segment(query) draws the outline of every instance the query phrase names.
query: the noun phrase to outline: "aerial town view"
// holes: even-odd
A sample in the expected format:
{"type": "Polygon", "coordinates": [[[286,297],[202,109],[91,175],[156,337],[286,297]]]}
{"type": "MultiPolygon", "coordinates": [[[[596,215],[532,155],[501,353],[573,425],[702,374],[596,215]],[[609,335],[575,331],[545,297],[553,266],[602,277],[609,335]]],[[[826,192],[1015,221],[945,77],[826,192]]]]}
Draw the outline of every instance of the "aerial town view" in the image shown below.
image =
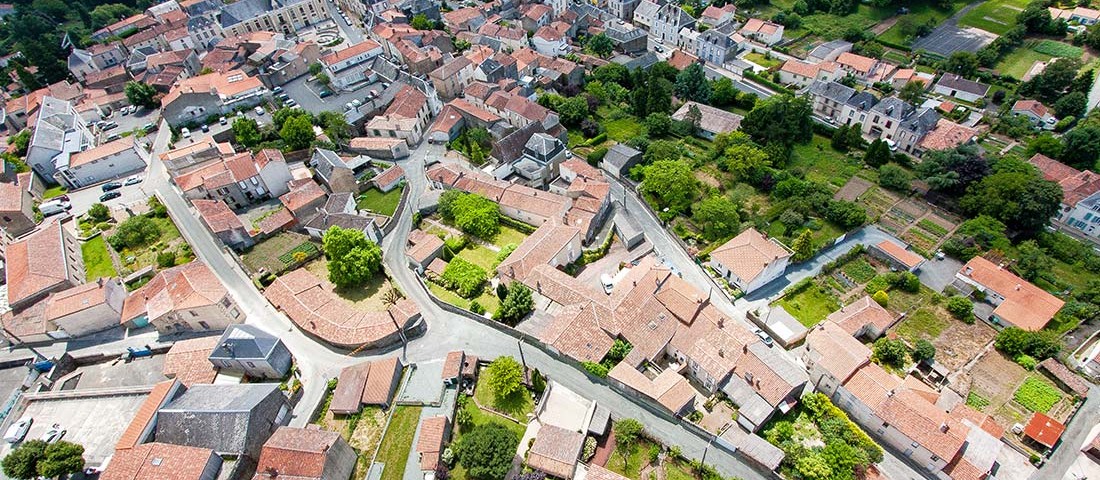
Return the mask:
{"type": "Polygon", "coordinates": [[[1100,476],[1100,214],[1100,0],[15,0],[0,9],[0,292],[0,480],[758,480],[1084,480],[1100,476]]]}

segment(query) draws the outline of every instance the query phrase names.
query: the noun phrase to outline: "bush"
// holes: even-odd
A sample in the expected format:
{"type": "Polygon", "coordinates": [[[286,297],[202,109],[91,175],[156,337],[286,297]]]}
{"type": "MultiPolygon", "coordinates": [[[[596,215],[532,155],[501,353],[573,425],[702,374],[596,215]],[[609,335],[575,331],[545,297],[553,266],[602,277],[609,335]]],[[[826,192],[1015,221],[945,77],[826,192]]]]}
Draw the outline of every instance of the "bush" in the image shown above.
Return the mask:
{"type": "Polygon", "coordinates": [[[475,300],[471,302],[470,307],[470,311],[476,314],[480,315],[485,313],[485,309],[480,303],[475,300]]]}
{"type": "Polygon", "coordinates": [[[873,356],[879,363],[896,368],[903,368],[907,354],[907,349],[901,340],[892,340],[885,338],[881,338],[873,343],[873,356]]]}
{"type": "Polygon", "coordinates": [[[968,298],[957,295],[949,298],[946,305],[946,308],[951,315],[958,319],[968,323],[973,324],[975,320],[973,314],[973,304],[968,298]]]}
{"type": "Polygon", "coordinates": [[[158,267],[163,268],[169,268],[175,266],[176,260],[176,254],[174,251],[170,251],[166,250],[157,254],[156,260],[158,267]]]}
{"type": "Polygon", "coordinates": [[[883,290],[879,290],[873,294],[872,299],[881,306],[886,307],[889,301],[889,297],[887,293],[883,290]]]}
{"type": "Polygon", "coordinates": [[[89,209],[87,213],[88,217],[94,222],[99,223],[108,221],[110,218],[110,213],[108,208],[103,203],[94,203],[89,209]]]}
{"type": "Polygon", "coordinates": [[[916,342],[914,350],[910,353],[910,357],[916,362],[930,362],[934,359],[936,351],[935,347],[929,340],[921,339],[916,342]]]}
{"type": "Polygon", "coordinates": [[[1062,344],[1056,333],[1048,330],[1028,331],[1015,327],[1008,327],[999,332],[995,340],[995,347],[1010,357],[1015,358],[1023,353],[1041,361],[1054,356],[1062,349],[1062,344]]]}
{"type": "Polygon", "coordinates": [[[918,292],[920,288],[920,280],[916,275],[910,272],[903,272],[891,278],[891,285],[905,292],[914,293],[918,292]]]}
{"type": "Polygon", "coordinates": [[[599,363],[593,362],[582,362],[581,364],[584,369],[590,374],[602,378],[606,378],[608,374],[609,370],[607,367],[599,363]]]}
{"type": "Polygon", "coordinates": [[[587,436],[584,443],[581,459],[586,462],[590,461],[594,455],[596,450],[597,444],[595,438],[591,436],[587,436]]]}
{"type": "Polygon", "coordinates": [[[453,201],[449,208],[454,217],[455,226],[464,232],[482,239],[489,239],[496,235],[499,231],[500,220],[499,209],[496,203],[480,195],[474,194],[464,194],[453,201]]]}
{"type": "Polygon", "coordinates": [[[1014,359],[1016,363],[1025,369],[1030,371],[1035,369],[1038,364],[1038,362],[1035,358],[1025,354],[1023,354],[1018,356],[1014,359]]]}
{"type": "Polygon", "coordinates": [[[523,284],[518,282],[514,282],[509,286],[507,295],[502,300],[500,310],[499,308],[493,318],[512,327],[533,310],[534,305],[532,295],[530,288],[523,284]]]}
{"type": "Polygon", "coordinates": [[[161,233],[159,227],[149,217],[138,215],[129,218],[119,225],[114,235],[110,236],[107,240],[116,251],[126,248],[135,248],[147,245],[159,237],[161,233]]]}
{"type": "Polygon", "coordinates": [[[589,164],[594,166],[598,165],[601,160],[605,157],[608,152],[608,147],[599,147],[591,152],[587,155],[586,159],[589,164]]]}
{"type": "Polygon", "coordinates": [[[465,260],[460,257],[456,257],[449,262],[441,277],[442,281],[447,288],[453,290],[461,296],[470,299],[475,298],[480,295],[487,278],[485,270],[479,266],[465,260]]]}

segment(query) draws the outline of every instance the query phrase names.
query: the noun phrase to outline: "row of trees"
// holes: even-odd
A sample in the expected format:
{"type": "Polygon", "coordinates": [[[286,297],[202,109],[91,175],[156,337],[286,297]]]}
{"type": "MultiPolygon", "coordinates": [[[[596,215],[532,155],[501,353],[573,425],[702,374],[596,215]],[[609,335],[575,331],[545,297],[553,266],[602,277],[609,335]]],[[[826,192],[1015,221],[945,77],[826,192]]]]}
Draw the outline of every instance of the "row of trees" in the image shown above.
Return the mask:
{"type": "Polygon", "coordinates": [[[295,108],[281,108],[273,113],[273,125],[261,127],[254,119],[241,116],[233,121],[232,128],[236,142],[247,148],[279,148],[289,151],[306,149],[315,144],[317,140],[313,127],[318,125],[333,143],[342,143],[351,137],[352,129],[340,112],[326,111],[314,115],[304,110],[295,108]]]}

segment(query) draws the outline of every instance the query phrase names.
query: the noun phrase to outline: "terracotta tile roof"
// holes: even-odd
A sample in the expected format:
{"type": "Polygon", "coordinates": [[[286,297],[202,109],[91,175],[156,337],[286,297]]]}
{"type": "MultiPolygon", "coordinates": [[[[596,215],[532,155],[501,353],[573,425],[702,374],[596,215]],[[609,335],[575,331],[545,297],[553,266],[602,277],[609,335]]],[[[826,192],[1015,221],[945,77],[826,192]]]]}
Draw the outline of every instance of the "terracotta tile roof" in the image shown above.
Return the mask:
{"type": "Polygon", "coordinates": [[[1100,176],[1091,171],[1080,171],[1040,154],[1036,154],[1028,161],[1041,171],[1045,179],[1059,183],[1063,191],[1063,204],[1074,206],[1079,202],[1100,191],[1100,176]]]}
{"type": "Polygon", "coordinates": [[[584,434],[548,424],[543,424],[539,430],[528,452],[527,465],[557,478],[572,478],[585,440],[584,434]]]}
{"type": "Polygon", "coordinates": [[[821,368],[842,383],[852,376],[856,371],[870,360],[872,351],[835,323],[830,321],[820,322],[806,337],[808,353],[821,368]]]}
{"type": "Polygon", "coordinates": [[[968,143],[978,134],[977,130],[955,123],[941,117],[938,121],[934,129],[925,136],[920,143],[920,147],[926,150],[947,150],[968,143]]]}
{"type": "Polygon", "coordinates": [[[215,233],[230,231],[245,228],[239,217],[221,200],[216,200],[194,199],[192,203],[207,226],[215,233]]]}
{"type": "Polygon", "coordinates": [[[261,220],[256,226],[263,234],[269,234],[283,230],[293,225],[296,221],[292,213],[286,207],[280,207],[278,210],[261,220]]]}
{"type": "Polygon", "coordinates": [[[866,57],[848,52],[842,52],[837,58],[836,62],[841,65],[849,67],[863,74],[869,74],[877,61],[875,59],[866,57]]]}
{"type": "Polygon", "coordinates": [[[103,159],[109,156],[118,154],[128,149],[133,149],[135,141],[133,136],[129,136],[114,141],[102,144],[94,148],[73,154],[69,158],[69,167],[77,167],[95,160],[103,159]]]}
{"type": "Polygon", "coordinates": [[[160,408],[171,401],[170,395],[179,389],[176,380],[169,380],[156,384],[135,415],[115,445],[116,452],[136,447],[142,436],[150,427],[150,423],[154,421],[156,414],[160,408]]]}
{"type": "Polygon", "coordinates": [[[1065,302],[999,266],[982,257],[974,257],[960,270],[959,275],[968,278],[1006,298],[1003,302],[994,309],[993,314],[1016,326],[1026,330],[1037,331],[1044,327],[1054,315],[1061,309],[1065,302]]]}
{"type": "Polygon", "coordinates": [[[1048,108],[1040,102],[1036,100],[1023,99],[1017,101],[1012,108],[1012,112],[1030,112],[1040,117],[1044,117],[1051,113],[1048,108]]]}
{"type": "Polygon", "coordinates": [[[1088,383],[1056,359],[1052,357],[1045,360],[1039,363],[1039,368],[1045,370],[1052,376],[1060,382],[1068,387],[1077,397],[1086,398],[1090,390],[1088,383]]]}
{"type": "Polygon", "coordinates": [[[363,391],[371,368],[371,362],[364,362],[341,369],[338,378],[337,386],[333,393],[333,397],[330,403],[330,411],[336,414],[351,414],[360,411],[363,391]]]}
{"type": "Polygon", "coordinates": [[[442,275],[446,268],[447,262],[440,258],[436,258],[428,265],[427,270],[437,275],[442,275]]]}
{"type": "Polygon", "coordinates": [[[367,378],[361,398],[362,403],[366,405],[380,405],[389,403],[391,393],[393,392],[400,377],[396,372],[400,372],[403,366],[398,358],[391,357],[385,359],[373,361],[371,365],[370,373],[367,378]]]}
{"type": "Polygon", "coordinates": [[[813,64],[805,62],[793,58],[786,61],[781,67],[781,71],[804,77],[811,79],[815,78],[821,70],[834,71],[838,65],[836,62],[824,62],[813,64]]]}
{"type": "Polygon", "coordinates": [[[917,267],[925,259],[919,255],[900,246],[889,240],[884,240],[876,245],[877,248],[910,269],[917,267]]]}
{"type": "Polygon", "coordinates": [[[922,398],[914,390],[901,389],[886,400],[880,409],[875,410],[879,417],[906,436],[944,460],[954,458],[966,440],[968,428],[931,403],[922,398]]]}
{"type": "Polygon", "coordinates": [[[710,255],[712,259],[718,261],[746,283],[753,281],[772,262],[792,255],[791,251],[774,240],[768,238],[754,228],[749,228],[713,251],[710,255]]]}
{"type": "Polygon", "coordinates": [[[279,197],[279,199],[285,207],[293,213],[296,213],[308,205],[319,200],[324,198],[326,195],[325,191],[314,181],[303,182],[291,188],[289,192],[279,197]]]}
{"type": "Polygon", "coordinates": [[[24,203],[27,198],[26,191],[26,185],[21,182],[0,182],[0,212],[22,212],[24,203]]]}
{"type": "Polygon", "coordinates": [[[675,49],[667,61],[670,65],[679,70],[685,69],[693,64],[698,62],[699,58],[693,55],[687,53],[679,49],[675,49]]]}
{"type": "MultiPolygon", "coordinates": [[[[103,304],[107,302],[107,282],[115,282],[111,279],[103,279],[102,283],[94,282],[76,286],[50,295],[45,302],[44,318],[50,322],[103,304]]],[[[119,287],[121,291],[126,290],[119,287]]]]}
{"type": "Polygon", "coordinates": [[[406,176],[403,168],[395,164],[386,169],[371,180],[376,184],[384,186],[393,184],[406,176]]]}
{"type": "Polygon", "coordinates": [[[441,374],[443,380],[453,379],[458,377],[461,373],[465,359],[465,353],[460,350],[452,351],[447,354],[441,374]]]}
{"type": "Polygon", "coordinates": [[[319,479],[324,477],[324,469],[329,449],[342,440],[339,433],[315,428],[297,428],[282,426],[276,430],[262,447],[256,470],[258,478],[291,478],[302,477],[319,479]]]}
{"type": "Polygon", "coordinates": [[[155,442],[136,446],[132,449],[116,451],[107,467],[99,477],[103,480],[198,480],[204,477],[204,470],[212,457],[216,456],[213,450],[206,448],[177,445],[155,442]]]}
{"type": "Polygon", "coordinates": [[[360,55],[365,54],[373,50],[382,48],[379,44],[371,40],[364,40],[359,43],[347,47],[343,49],[323,56],[320,61],[330,66],[334,64],[339,63],[360,55]]]}
{"type": "Polygon", "coordinates": [[[872,411],[877,412],[890,397],[892,392],[903,384],[902,379],[886,371],[876,364],[868,363],[862,367],[844,384],[844,388],[872,411]]]}
{"type": "Polygon", "coordinates": [[[209,357],[220,340],[218,335],[200,338],[176,341],[166,354],[162,371],[165,376],[176,379],[186,386],[197,384],[212,384],[217,374],[217,368],[209,361],[209,357]]]}
{"type": "MultiPolygon", "coordinates": [[[[603,467],[593,464],[589,464],[586,480],[629,480],[628,478],[618,474],[603,467]]],[[[711,6],[708,10],[715,7],[711,6]]]]}
{"type": "Polygon", "coordinates": [[[44,313],[47,302],[41,301],[19,310],[10,310],[6,312],[0,317],[0,321],[3,324],[6,336],[13,336],[18,339],[29,336],[42,335],[49,331],[54,330],[54,325],[46,320],[44,313]]]}
{"type": "Polygon", "coordinates": [[[444,246],[444,241],[435,235],[424,232],[420,230],[414,230],[410,235],[409,239],[412,244],[407,251],[407,255],[415,262],[421,265],[432,255],[439,251],[444,246]],[[421,235],[415,235],[416,239],[412,239],[417,231],[421,235]]]}
{"type": "Polygon", "coordinates": [[[225,160],[226,167],[232,174],[234,180],[239,182],[253,177],[259,174],[256,164],[250,152],[242,152],[225,160]]]}
{"type": "Polygon", "coordinates": [[[673,412],[679,412],[686,406],[694,402],[696,393],[694,389],[686,379],[673,370],[669,369],[664,370],[652,380],[624,361],[615,366],[609,373],[609,377],[652,399],[673,412]]]}
{"type": "Polygon", "coordinates": [[[420,455],[420,466],[422,471],[434,471],[438,466],[442,450],[448,424],[448,418],[443,415],[431,416],[433,417],[424,418],[421,422],[416,448],[417,453],[420,455]]]}
{"type": "Polygon", "coordinates": [[[389,150],[395,146],[406,142],[402,139],[397,138],[375,137],[357,137],[349,140],[349,147],[353,150],[389,150]]]}
{"type": "Polygon", "coordinates": [[[849,334],[855,336],[867,325],[872,325],[877,332],[884,332],[895,320],[895,316],[882,307],[869,296],[865,295],[854,302],[826,316],[827,321],[835,323],[849,334]]]}
{"type": "Polygon", "coordinates": [[[517,247],[497,268],[497,272],[506,276],[523,281],[536,266],[546,264],[567,246],[575,238],[579,238],[580,233],[577,228],[555,224],[554,222],[547,222],[540,226],[517,247]]]}
{"type": "Polygon", "coordinates": [[[499,201],[502,207],[510,207],[548,219],[560,218],[568,209],[570,203],[568,198],[551,192],[537,190],[523,185],[513,184],[506,188],[499,201]]]}
{"type": "Polygon", "coordinates": [[[354,348],[367,344],[374,344],[395,337],[399,328],[404,328],[419,312],[409,299],[404,299],[387,311],[373,312],[360,311],[334,293],[329,285],[305,269],[297,269],[281,276],[263,292],[273,305],[284,312],[298,327],[335,345],[354,348]]]}
{"type": "Polygon", "coordinates": [[[236,96],[254,89],[264,88],[262,82],[256,77],[250,76],[239,70],[232,70],[224,73],[216,72],[186,79],[179,82],[162,100],[162,105],[168,105],[186,93],[207,93],[216,94],[223,98],[236,96]]]}
{"type": "Polygon", "coordinates": [[[561,353],[581,362],[599,362],[610,351],[615,341],[601,329],[596,305],[590,302],[586,305],[570,305],[563,308],[558,314],[554,316],[538,337],[543,342],[549,345],[561,353]]]}
{"type": "Polygon", "coordinates": [[[187,264],[160,271],[144,286],[129,295],[124,304],[122,322],[126,322],[135,318],[144,312],[151,321],[176,311],[199,308],[218,304],[228,293],[224,285],[205,264],[198,259],[187,264]]]}
{"type": "Polygon", "coordinates": [[[779,29],[780,25],[767,21],[755,18],[749,18],[740,31],[748,33],[759,33],[769,35],[776,33],[779,29]]]}
{"type": "Polygon", "coordinates": [[[36,232],[7,246],[5,253],[6,267],[6,278],[8,289],[8,302],[12,304],[25,300],[43,291],[54,287],[66,281],[72,273],[66,255],[60,222],[53,221],[42,227],[36,232]]]}
{"type": "Polygon", "coordinates": [[[1065,430],[1065,426],[1059,422],[1040,412],[1035,412],[1027,425],[1024,429],[1024,435],[1049,448],[1053,448],[1058,441],[1065,430]]]}
{"type": "Polygon", "coordinates": [[[732,4],[728,4],[720,8],[710,4],[702,13],[701,16],[707,18],[717,20],[722,18],[727,14],[731,15],[736,11],[736,7],[732,4]]]}

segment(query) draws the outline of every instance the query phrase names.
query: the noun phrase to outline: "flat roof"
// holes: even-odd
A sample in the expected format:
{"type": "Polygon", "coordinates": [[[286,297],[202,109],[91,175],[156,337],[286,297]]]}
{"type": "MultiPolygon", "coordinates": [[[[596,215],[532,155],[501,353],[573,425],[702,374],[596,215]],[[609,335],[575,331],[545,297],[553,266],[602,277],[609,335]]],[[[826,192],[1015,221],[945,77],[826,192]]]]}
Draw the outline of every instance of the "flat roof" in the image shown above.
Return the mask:
{"type": "MultiPolygon", "coordinates": [[[[148,396],[153,386],[124,389],[112,389],[111,394],[103,394],[105,389],[84,390],[83,395],[72,398],[57,398],[59,393],[69,396],[82,391],[48,392],[24,395],[26,407],[22,412],[13,411],[9,418],[31,417],[35,420],[26,438],[31,439],[40,438],[55,422],[67,431],[64,440],[80,444],[85,447],[84,458],[88,466],[99,466],[114,453],[116,444],[148,396]]],[[[0,450],[0,455],[6,455],[12,447],[6,444],[0,450]]]]}

